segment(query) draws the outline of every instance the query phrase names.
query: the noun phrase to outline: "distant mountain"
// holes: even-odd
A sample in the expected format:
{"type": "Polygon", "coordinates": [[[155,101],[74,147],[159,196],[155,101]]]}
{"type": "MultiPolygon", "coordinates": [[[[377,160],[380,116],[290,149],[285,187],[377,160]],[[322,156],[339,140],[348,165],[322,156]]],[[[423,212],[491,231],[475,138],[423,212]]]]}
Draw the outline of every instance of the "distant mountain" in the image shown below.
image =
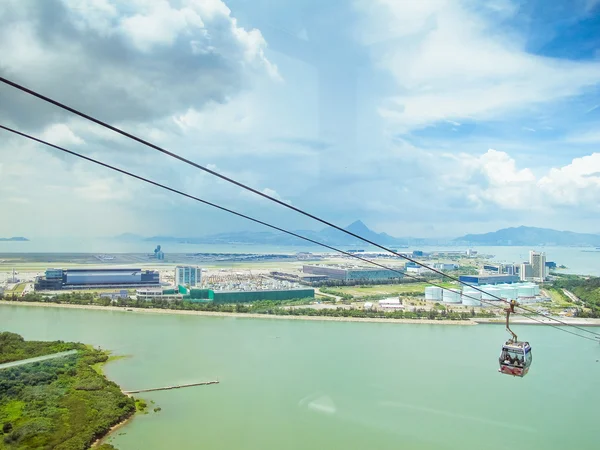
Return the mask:
{"type": "Polygon", "coordinates": [[[143,236],[132,233],[124,233],[114,237],[113,239],[122,241],[126,241],[130,242],[135,241],[140,241],[145,239],[143,236]]]}
{"type": "Polygon", "coordinates": [[[600,235],[594,234],[577,233],[569,231],[561,231],[550,229],[520,226],[520,227],[505,228],[497,231],[483,234],[470,234],[454,239],[455,242],[463,242],[472,244],[487,245],[512,245],[516,246],[525,245],[546,245],[569,246],[600,246],[600,235]]]}
{"type": "MultiPolygon", "coordinates": [[[[405,239],[401,239],[393,237],[385,233],[378,233],[369,229],[362,221],[358,220],[344,228],[344,229],[371,241],[384,245],[401,245],[405,243],[405,239]]],[[[325,243],[340,245],[366,245],[363,241],[348,235],[332,227],[328,227],[319,233],[321,240],[325,240],[325,243]]]]}
{"type": "Polygon", "coordinates": [[[15,241],[20,242],[28,241],[30,240],[24,237],[12,237],[10,238],[0,238],[0,241],[5,242],[11,241],[15,241]]]}
{"type": "MultiPolygon", "coordinates": [[[[243,232],[229,232],[194,238],[186,237],[156,236],[143,239],[147,241],[165,243],[216,244],[257,244],[280,245],[312,245],[308,242],[285,233],[264,231],[265,232],[243,232]]],[[[350,246],[365,245],[365,243],[334,228],[328,227],[320,231],[306,230],[296,230],[295,233],[325,244],[350,246]]],[[[344,229],[373,241],[382,244],[402,246],[406,240],[395,238],[385,233],[378,233],[371,230],[361,221],[355,221],[344,229]]]]}

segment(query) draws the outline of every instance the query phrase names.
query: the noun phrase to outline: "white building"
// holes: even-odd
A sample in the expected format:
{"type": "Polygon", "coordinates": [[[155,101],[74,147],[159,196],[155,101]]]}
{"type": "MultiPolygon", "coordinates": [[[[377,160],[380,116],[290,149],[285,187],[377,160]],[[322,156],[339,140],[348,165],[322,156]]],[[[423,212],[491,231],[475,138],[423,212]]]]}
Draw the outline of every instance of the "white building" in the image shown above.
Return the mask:
{"type": "Polygon", "coordinates": [[[521,264],[520,269],[519,276],[521,281],[530,281],[533,279],[534,271],[533,273],[533,268],[531,264],[526,262],[521,264]]]}
{"type": "Polygon", "coordinates": [[[529,263],[532,268],[532,276],[533,280],[541,282],[545,280],[546,276],[546,256],[544,252],[537,252],[532,250],[530,252],[529,263]]]}
{"type": "Polygon", "coordinates": [[[417,274],[420,275],[424,275],[433,273],[434,272],[430,269],[425,267],[418,266],[420,267],[410,267],[410,266],[405,269],[407,273],[417,274]]]}
{"type": "Polygon", "coordinates": [[[171,290],[172,293],[167,293],[161,288],[147,288],[143,289],[136,289],[136,298],[140,300],[148,300],[157,299],[172,300],[181,299],[183,294],[179,294],[176,290],[171,290]]]}
{"type": "Polygon", "coordinates": [[[390,311],[403,310],[405,306],[400,303],[400,299],[396,298],[387,298],[389,299],[385,299],[379,300],[378,305],[379,305],[379,309],[385,311],[390,311]]]}
{"type": "Polygon", "coordinates": [[[436,269],[444,271],[453,270],[455,270],[459,268],[459,264],[449,263],[434,263],[433,267],[436,269]]]}
{"type": "Polygon", "coordinates": [[[181,285],[193,287],[201,285],[201,270],[199,267],[191,266],[177,266],[175,269],[175,286],[181,285]]]}

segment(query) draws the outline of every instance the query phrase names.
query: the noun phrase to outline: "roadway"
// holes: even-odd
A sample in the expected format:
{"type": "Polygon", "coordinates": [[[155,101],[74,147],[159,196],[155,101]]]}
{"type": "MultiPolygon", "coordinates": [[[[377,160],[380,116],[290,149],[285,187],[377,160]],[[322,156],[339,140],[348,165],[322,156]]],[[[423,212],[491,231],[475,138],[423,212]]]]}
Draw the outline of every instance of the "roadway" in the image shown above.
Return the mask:
{"type": "Polygon", "coordinates": [[[63,357],[77,353],[77,350],[68,350],[70,351],[61,352],[22,360],[9,362],[8,363],[0,364],[0,370],[8,368],[15,367],[27,364],[49,360],[58,358],[63,357]]]}

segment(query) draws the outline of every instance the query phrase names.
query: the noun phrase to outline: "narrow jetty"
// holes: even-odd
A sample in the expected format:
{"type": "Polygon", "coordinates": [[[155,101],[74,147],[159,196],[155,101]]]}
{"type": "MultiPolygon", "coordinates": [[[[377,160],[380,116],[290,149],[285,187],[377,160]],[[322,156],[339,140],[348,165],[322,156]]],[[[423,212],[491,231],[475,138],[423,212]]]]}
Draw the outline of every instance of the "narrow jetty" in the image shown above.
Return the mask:
{"type": "Polygon", "coordinates": [[[179,385],[168,386],[164,387],[152,388],[136,390],[127,391],[123,391],[123,393],[128,395],[131,394],[142,393],[146,392],[159,391],[177,389],[196,386],[205,385],[218,384],[220,381],[215,380],[213,381],[208,381],[192,383],[179,385]]]}

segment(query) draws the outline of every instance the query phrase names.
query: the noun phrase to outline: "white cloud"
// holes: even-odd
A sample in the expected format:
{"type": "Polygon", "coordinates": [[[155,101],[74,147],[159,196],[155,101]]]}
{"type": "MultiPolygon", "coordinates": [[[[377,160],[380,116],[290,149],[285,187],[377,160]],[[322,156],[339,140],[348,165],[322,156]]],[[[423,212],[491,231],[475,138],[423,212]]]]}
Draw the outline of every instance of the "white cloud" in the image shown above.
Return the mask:
{"type": "MultiPolygon", "coordinates": [[[[361,38],[366,45],[372,45],[373,56],[377,64],[394,75],[399,93],[390,97],[379,111],[399,132],[407,132],[443,120],[459,121],[466,118],[489,119],[496,118],[537,105],[580,94],[600,80],[600,63],[567,61],[534,55],[527,52],[522,41],[518,36],[504,32],[498,25],[496,14],[487,15],[486,6],[475,4],[469,0],[455,1],[435,0],[419,2],[396,2],[391,0],[357,1],[357,5],[370,19],[361,38]]],[[[509,15],[516,11],[505,5],[500,9],[509,15]]],[[[503,5],[495,3],[492,11],[503,5]]]]}
{"type": "Polygon", "coordinates": [[[600,211],[600,153],[595,153],[579,158],[575,158],[572,163],[564,167],[551,169],[548,174],[543,177],[539,180],[538,185],[543,192],[547,195],[550,201],[558,205],[571,205],[588,207],[600,211]]]}
{"type": "Polygon", "coordinates": [[[491,149],[477,158],[464,154],[453,179],[446,179],[446,183],[456,186],[462,182],[466,197],[478,205],[493,204],[508,210],[550,210],[558,207],[575,206],[583,210],[600,211],[600,153],[596,153],[580,158],[576,158],[566,166],[550,169],[547,174],[537,178],[529,168],[518,169],[515,160],[504,152],[491,149]]]}
{"type": "Polygon", "coordinates": [[[68,125],[61,123],[47,126],[41,134],[40,138],[58,146],[79,145],[84,143],[83,139],[75,134],[68,125]]]}
{"type": "MultiPolygon", "coordinates": [[[[281,80],[277,68],[265,55],[267,43],[259,30],[240,27],[227,6],[220,0],[203,1],[183,0],[176,2],[141,0],[126,3],[114,0],[59,1],[8,0],[11,6],[0,13],[0,74],[57,98],[70,105],[93,113],[108,121],[148,121],[180,114],[191,108],[199,110],[211,102],[224,103],[261,80],[281,80]]],[[[48,109],[22,94],[3,86],[3,102],[0,106],[0,118],[6,116],[19,123],[40,127],[56,121],[57,109],[48,109]]]]}
{"type": "Polygon", "coordinates": [[[189,8],[175,9],[170,7],[169,3],[165,1],[155,1],[152,5],[151,10],[146,13],[134,15],[123,19],[120,26],[123,31],[133,42],[138,49],[145,52],[152,50],[153,46],[160,45],[169,46],[173,44],[175,40],[182,31],[189,27],[188,31],[191,35],[193,28],[197,28],[203,31],[205,36],[204,24],[200,16],[193,10],[189,8]]]}

